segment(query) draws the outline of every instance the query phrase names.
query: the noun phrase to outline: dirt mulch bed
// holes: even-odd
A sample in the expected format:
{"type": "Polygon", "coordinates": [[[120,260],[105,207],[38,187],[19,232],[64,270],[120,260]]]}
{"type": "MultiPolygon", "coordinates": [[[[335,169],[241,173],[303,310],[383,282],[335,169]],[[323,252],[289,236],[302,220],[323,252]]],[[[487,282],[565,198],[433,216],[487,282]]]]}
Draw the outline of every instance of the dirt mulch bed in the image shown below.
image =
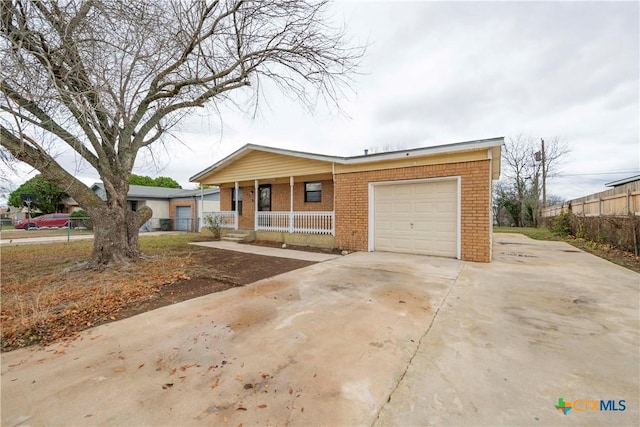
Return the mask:
{"type": "Polygon", "coordinates": [[[202,248],[201,259],[198,276],[185,280],[179,280],[171,285],[160,288],[153,298],[128,307],[120,312],[118,316],[121,319],[148,311],[194,298],[240,286],[314,264],[313,262],[265,256],[239,252],[228,251],[212,248],[202,248]]]}
{"type": "MultiPolygon", "coordinates": [[[[341,250],[337,248],[330,249],[326,248],[322,248],[306,246],[291,245],[287,244],[285,247],[286,249],[303,251],[308,252],[321,253],[341,255],[341,250]]],[[[278,248],[283,248],[283,244],[277,242],[261,240],[257,240],[252,242],[241,242],[241,244],[255,245],[258,246],[278,248]]]]}

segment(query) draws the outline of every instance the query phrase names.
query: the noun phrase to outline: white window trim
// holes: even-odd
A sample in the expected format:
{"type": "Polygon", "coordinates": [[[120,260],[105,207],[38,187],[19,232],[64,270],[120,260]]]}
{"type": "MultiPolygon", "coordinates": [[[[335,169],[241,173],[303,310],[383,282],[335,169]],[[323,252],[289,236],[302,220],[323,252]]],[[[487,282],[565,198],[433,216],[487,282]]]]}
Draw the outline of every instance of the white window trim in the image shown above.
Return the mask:
{"type": "Polygon", "coordinates": [[[368,184],[368,251],[371,252],[375,250],[374,240],[374,229],[375,219],[374,215],[375,197],[375,192],[374,190],[376,186],[390,185],[409,184],[456,180],[456,183],[456,234],[456,258],[461,260],[461,176],[451,176],[432,178],[405,180],[370,182],[368,184]]]}

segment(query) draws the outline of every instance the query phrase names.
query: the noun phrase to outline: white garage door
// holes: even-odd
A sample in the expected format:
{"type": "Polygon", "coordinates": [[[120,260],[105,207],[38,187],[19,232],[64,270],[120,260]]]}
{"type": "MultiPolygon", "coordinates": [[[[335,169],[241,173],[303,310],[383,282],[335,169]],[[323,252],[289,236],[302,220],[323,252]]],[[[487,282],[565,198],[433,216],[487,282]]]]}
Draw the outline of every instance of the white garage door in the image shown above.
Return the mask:
{"type": "Polygon", "coordinates": [[[373,186],[374,195],[373,222],[373,250],[453,257],[457,257],[458,216],[457,195],[457,180],[449,180],[405,183],[399,184],[379,184],[373,186]]]}

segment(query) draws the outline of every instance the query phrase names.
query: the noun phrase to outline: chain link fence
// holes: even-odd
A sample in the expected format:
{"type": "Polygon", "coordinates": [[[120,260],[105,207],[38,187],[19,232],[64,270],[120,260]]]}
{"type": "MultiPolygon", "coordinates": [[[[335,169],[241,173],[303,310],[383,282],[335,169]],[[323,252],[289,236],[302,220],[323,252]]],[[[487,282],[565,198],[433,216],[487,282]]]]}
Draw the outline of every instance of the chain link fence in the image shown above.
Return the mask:
{"type": "MultiPolygon", "coordinates": [[[[50,224],[48,223],[40,224],[36,217],[28,222],[26,226],[10,219],[1,219],[0,224],[2,230],[22,229],[31,233],[40,233],[48,231],[50,235],[52,231],[58,230],[62,230],[69,233],[80,233],[85,234],[93,231],[93,221],[88,217],[70,217],[66,220],[56,223],[50,224]]],[[[200,228],[200,220],[197,218],[152,218],[141,226],[139,230],[141,233],[159,231],[175,231],[198,232],[200,228]]]]}

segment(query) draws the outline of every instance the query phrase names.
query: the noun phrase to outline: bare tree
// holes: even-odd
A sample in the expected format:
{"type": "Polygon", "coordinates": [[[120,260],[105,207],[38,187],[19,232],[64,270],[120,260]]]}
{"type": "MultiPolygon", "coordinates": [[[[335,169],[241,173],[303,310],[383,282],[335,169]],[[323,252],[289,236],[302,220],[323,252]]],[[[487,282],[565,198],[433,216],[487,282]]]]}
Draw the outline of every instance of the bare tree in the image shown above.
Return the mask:
{"type": "Polygon", "coordinates": [[[127,261],[139,257],[138,236],[139,219],[127,207],[126,198],[130,176],[138,151],[163,141],[163,135],[192,109],[229,100],[232,92],[244,89],[257,102],[261,80],[268,79],[289,95],[311,105],[320,97],[336,105],[364,53],[363,48],[349,47],[344,30],[330,27],[324,16],[326,1],[312,3],[294,0],[255,1],[229,0],[155,2],[143,0],[5,0],[0,3],[2,71],[0,77],[0,143],[11,156],[36,168],[45,178],[61,187],[93,217],[95,236],[92,265],[127,261]],[[98,173],[104,184],[108,200],[103,201],[56,160],[56,153],[70,149],[98,173]]]}
{"type": "Polygon", "coordinates": [[[503,175],[502,184],[498,187],[501,191],[496,193],[496,199],[507,204],[496,208],[506,207],[511,215],[516,226],[537,225],[538,210],[541,205],[542,183],[541,176],[543,161],[546,177],[553,177],[558,171],[564,157],[569,151],[565,142],[556,137],[545,141],[545,153],[544,157],[539,153],[541,149],[540,140],[520,134],[507,139],[502,153],[503,169],[503,175]]]}

